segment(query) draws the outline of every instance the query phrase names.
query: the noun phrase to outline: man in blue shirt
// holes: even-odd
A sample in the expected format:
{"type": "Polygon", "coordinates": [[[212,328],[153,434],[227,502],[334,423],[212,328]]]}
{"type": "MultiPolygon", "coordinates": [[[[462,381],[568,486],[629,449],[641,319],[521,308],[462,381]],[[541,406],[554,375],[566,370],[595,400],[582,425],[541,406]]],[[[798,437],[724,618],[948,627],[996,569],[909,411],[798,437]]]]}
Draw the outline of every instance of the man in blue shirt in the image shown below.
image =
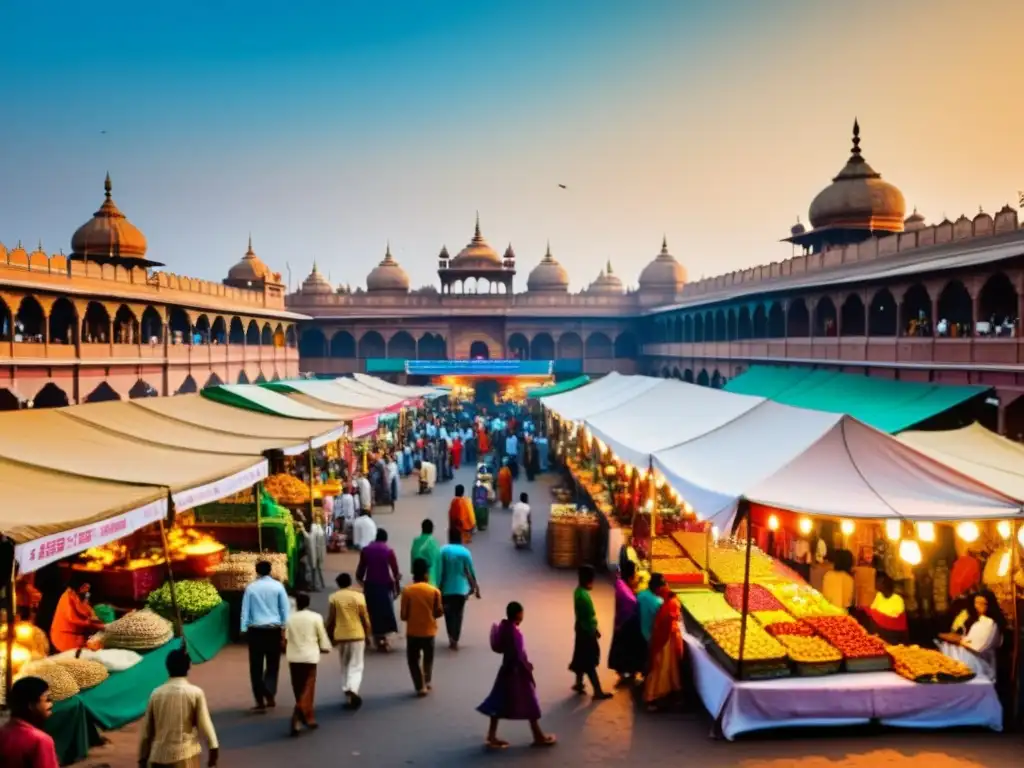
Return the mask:
{"type": "Polygon", "coordinates": [[[252,711],[261,714],[276,706],[276,694],[283,640],[284,628],[289,616],[289,600],[284,586],[271,576],[271,562],[261,561],[256,564],[257,579],[247,586],[243,595],[241,610],[241,631],[247,638],[249,654],[250,680],[256,704],[252,711]]]}
{"type": "Polygon", "coordinates": [[[451,649],[457,651],[463,621],[465,605],[469,595],[474,594],[479,600],[480,594],[470,550],[462,544],[462,532],[456,528],[449,528],[449,543],[440,549],[440,570],[439,585],[442,595],[445,623],[451,649]]]}

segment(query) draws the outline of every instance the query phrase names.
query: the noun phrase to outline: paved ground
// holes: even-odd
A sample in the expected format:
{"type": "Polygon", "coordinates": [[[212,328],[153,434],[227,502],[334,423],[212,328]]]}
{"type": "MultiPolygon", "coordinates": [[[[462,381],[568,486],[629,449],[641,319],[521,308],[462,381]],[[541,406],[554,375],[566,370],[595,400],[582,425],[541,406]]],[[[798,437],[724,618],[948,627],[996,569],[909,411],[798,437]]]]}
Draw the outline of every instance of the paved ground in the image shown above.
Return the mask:
{"type": "MultiPolygon", "coordinates": [[[[255,768],[321,768],[340,764],[373,766],[512,765],[563,766],[616,765],[770,768],[950,768],[1022,766],[1024,750],[1020,737],[973,732],[932,734],[885,731],[782,733],[727,744],[709,739],[710,719],[699,709],[688,713],[651,715],[635,709],[626,691],[599,705],[570,694],[571,675],[566,670],[572,647],[571,593],[575,574],[554,572],[544,562],[543,532],[550,498],[545,484],[517,485],[534,499],[535,536],[533,552],[515,551],[509,542],[509,513],[493,512],[490,530],[477,536],[472,545],[484,599],[468,604],[462,651],[452,654],[440,638],[432,697],[414,698],[399,638],[399,652],[388,655],[368,654],[363,694],[367,703],[359,713],[342,712],[335,656],[324,657],[318,691],[320,730],[294,741],[286,737],[290,698],[285,672],[277,713],[264,718],[245,715],[250,702],[245,648],[228,647],[213,661],[194,670],[193,680],[206,689],[222,744],[222,765],[255,768]],[[489,691],[499,658],[487,647],[487,632],[513,598],[524,604],[526,645],[536,669],[545,727],[559,736],[559,746],[542,752],[529,748],[526,724],[507,724],[501,733],[515,745],[503,754],[484,754],[481,748],[486,721],[474,709],[489,691]]],[[[396,514],[380,515],[377,523],[388,530],[404,571],[408,568],[409,547],[423,517],[431,517],[442,530],[453,483],[439,485],[432,496],[417,497],[407,483],[396,514]]],[[[94,751],[86,765],[134,766],[135,727],[111,735],[112,745],[94,751]]],[[[594,591],[599,615],[608,637],[612,618],[612,589],[603,583],[594,591]]],[[[329,583],[340,570],[354,571],[354,555],[329,555],[329,583]]],[[[314,607],[324,610],[327,594],[315,595],[314,607]]],[[[606,671],[604,680],[610,685],[615,677],[606,671]]]]}

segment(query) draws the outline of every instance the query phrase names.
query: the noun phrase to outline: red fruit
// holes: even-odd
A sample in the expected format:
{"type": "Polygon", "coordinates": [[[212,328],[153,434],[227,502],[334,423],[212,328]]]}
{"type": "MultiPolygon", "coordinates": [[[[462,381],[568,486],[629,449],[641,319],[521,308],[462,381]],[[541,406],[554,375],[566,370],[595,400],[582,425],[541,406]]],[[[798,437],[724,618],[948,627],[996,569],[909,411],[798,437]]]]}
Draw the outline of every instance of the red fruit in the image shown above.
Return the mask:
{"type": "Polygon", "coordinates": [[[808,624],[802,621],[796,621],[794,622],[777,622],[766,627],[766,631],[774,636],[786,635],[810,637],[816,634],[813,628],[808,624]]]}
{"type": "MultiPolygon", "coordinates": [[[[785,610],[780,602],[765,588],[756,584],[749,585],[748,612],[778,610],[785,610]]],[[[740,584],[731,584],[726,586],[725,599],[735,610],[742,611],[744,586],[740,584]]]]}

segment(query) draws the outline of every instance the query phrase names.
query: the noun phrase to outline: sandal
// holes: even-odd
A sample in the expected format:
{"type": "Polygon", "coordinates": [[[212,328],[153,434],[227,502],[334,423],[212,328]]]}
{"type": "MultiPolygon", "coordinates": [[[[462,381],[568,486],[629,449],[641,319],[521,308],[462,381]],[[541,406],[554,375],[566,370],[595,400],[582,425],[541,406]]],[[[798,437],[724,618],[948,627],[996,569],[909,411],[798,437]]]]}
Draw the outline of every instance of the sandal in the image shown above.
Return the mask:
{"type": "Polygon", "coordinates": [[[548,734],[540,741],[534,741],[531,743],[531,747],[547,747],[554,746],[557,742],[556,736],[552,734],[548,734]]]}
{"type": "Polygon", "coordinates": [[[509,742],[498,739],[493,740],[486,740],[484,745],[486,750],[495,751],[507,749],[509,746],[509,742]]]}

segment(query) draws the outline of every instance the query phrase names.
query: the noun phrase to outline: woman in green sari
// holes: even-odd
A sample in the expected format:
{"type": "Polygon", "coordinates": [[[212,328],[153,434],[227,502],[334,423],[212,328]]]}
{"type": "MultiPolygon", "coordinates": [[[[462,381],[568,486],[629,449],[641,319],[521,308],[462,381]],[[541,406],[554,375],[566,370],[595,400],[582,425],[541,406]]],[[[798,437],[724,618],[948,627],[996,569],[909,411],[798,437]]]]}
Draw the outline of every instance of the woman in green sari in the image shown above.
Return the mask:
{"type": "Polygon", "coordinates": [[[440,574],[440,546],[433,535],[434,527],[432,520],[426,518],[421,525],[421,535],[414,539],[411,549],[411,563],[421,558],[428,563],[428,580],[431,585],[438,586],[440,574]]]}

